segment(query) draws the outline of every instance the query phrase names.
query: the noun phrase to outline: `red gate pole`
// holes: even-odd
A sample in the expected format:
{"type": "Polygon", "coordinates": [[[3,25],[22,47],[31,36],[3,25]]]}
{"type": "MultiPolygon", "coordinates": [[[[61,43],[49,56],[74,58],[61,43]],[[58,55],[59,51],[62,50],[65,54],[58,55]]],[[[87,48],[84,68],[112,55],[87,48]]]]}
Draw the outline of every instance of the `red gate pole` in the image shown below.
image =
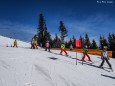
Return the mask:
{"type": "MultiPolygon", "coordinates": [[[[76,40],[75,44],[76,42],[76,48],[80,47],[79,48],[82,46],[81,45],[81,40],[76,40]]],[[[78,59],[77,54],[77,50],[76,53],[76,66],[77,64],[77,57],[78,59]]]]}

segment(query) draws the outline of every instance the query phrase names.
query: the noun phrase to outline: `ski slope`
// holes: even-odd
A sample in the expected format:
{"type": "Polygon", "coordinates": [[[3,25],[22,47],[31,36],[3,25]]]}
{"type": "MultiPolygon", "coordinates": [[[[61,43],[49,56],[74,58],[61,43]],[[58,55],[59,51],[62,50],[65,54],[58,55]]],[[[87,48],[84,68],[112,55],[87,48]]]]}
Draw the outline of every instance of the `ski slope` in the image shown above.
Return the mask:
{"type": "MultiPolygon", "coordinates": [[[[0,36],[0,46],[7,46],[11,47],[11,44],[13,47],[13,43],[15,39],[10,38],[6,37],[0,36]]],[[[17,41],[18,47],[29,47],[32,46],[28,43],[18,40],[17,41]]]]}
{"type": "MultiPolygon", "coordinates": [[[[101,62],[100,56],[98,56],[90,55],[91,58],[93,62],[92,64],[90,63],[84,63],[82,66],[81,61],[77,61],[77,66],[76,63],[76,59],[75,61],[76,53],[74,52],[68,52],[68,53],[71,57],[71,58],[55,54],[61,52],[57,50],[51,50],[52,53],[47,52],[40,48],[41,49],[35,50],[22,48],[18,48],[6,47],[2,45],[1,47],[0,45],[0,86],[115,86],[115,72],[109,72],[107,71],[111,71],[105,67],[107,67],[109,66],[105,64],[104,66],[105,68],[107,70],[100,69],[96,67],[99,66],[101,62]]],[[[110,59],[110,63],[112,64],[113,68],[114,71],[115,69],[115,59],[110,59]]],[[[1,38],[8,42],[12,40],[8,40],[9,38],[4,39],[4,37],[1,37],[0,39],[0,43],[2,43],[1,38]]],[[[27,43],[21,42],[20,40],[20,45],[27,46],[27,43]]],[[[82,55],[81,53],[78,53],[78,58],[81,59],[82,55]]]]}

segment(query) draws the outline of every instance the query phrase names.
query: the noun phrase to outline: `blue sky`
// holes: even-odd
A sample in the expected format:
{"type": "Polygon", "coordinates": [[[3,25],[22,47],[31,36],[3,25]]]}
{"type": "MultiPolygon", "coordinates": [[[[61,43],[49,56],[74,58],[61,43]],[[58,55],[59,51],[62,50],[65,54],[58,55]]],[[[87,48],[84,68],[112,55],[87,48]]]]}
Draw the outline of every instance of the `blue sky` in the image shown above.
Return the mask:
{"type": "Polygon", "coordinates": [[[53,37],[55,33],[56,33],[60,35],[58,29],[59,25],[59,21],[62,20],[69,31],[68,36],[66,39],[68,39],[74,35],[78,39],[80,35],[84,36],[85,33],[88,33],[90,38],[90,39],[94,39],[97,41],[99,40],[99,36],[103,34],[106,38],[107,37],[109,32],[111,33],[115,32],[115,10],[114,12],[115,6],[115,1],[113,0],[0,0],[0,34],[2,35],[9,36],[15,38],[17,38],[23,40],[30,41],[32,36],[37,33],[37,30],[39,15],[41,12],[44,16],[48,30],[52,35],[53,37]]]}

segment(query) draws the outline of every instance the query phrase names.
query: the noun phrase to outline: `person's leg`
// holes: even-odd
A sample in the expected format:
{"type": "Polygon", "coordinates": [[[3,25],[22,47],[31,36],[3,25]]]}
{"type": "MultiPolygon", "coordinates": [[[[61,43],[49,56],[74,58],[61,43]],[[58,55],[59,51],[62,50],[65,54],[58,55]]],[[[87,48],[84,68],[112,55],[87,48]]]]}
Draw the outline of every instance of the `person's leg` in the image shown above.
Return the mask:
{"type": "Polygon", "coordinates": [[[34,49],[34,44],[32,44],[32,49],[34,49]]]}
{"type": "Polygon", "coordinates": [[[15,47],[15,43],[14,46],[12,47],[15,47]]]}
{"type": "Polygon", "coordinates": [[[105,61],[104,57],[102,60],[102,62],[99,67],[102,67],[105,61]]]}
{"type": "Polygon", "coordinates": [[[38,49],[38,45],[36,45],[36,49],[38,49]]]}
{"type": "Polygon", "coordinates": [[[18,48],[17,44],[16,47],[18,48]]]}
{"type": "Polygon", "coordinates": [[[38,45],[36,45],[36,49],[38,49],[38,45]]]}
{"type": "Polygon", "coordinates": [[[45,51],[47,51],[47,47],[45,47],[45,51]]]}
{"type": "Polygon", "coordinates": [[[112,67],[110,63],[107,58],[105,59],[110,68],[112,67]]]}
{"type": "Polygon", "coordinates": [[[50,51],[50,46],[48,49],[49,53],[50,51]]]}
{"type": "Polygon", "coordinates": [[[86,56],[88,57],[89,61],[91,61],[90,57],[87,53],[86,56]]]}
{"type": "Polygon", "coordinates": [[[82,61],[84,61],[85,57],[86,54],[83,54],[82,61]]]}
{"type": "Polygon", "coordinates": [[[35,45],[33,45],[33,49],[35,49],[35,45]]]}
{"type": "Polygon", "coordinates": [[[60,54],[62,54],[63,50],[62,48],[60,54]]]}
{"type": "Polygon", "coordinates": [[[67,56],[67,53],[65,49],[63,50],[66,54],[67,56]]]}

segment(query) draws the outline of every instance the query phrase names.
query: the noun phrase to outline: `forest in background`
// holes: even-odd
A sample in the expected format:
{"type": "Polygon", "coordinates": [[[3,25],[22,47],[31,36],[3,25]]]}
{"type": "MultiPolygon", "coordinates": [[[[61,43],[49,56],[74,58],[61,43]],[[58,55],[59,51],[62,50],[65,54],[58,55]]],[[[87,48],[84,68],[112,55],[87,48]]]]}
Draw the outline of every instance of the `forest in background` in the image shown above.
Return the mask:
{"type": "MultiPolygon", "coordinates": [[[[49,31],[48,32],[48,28],[47,28],[43,14],[40,14],[39,17],[37,32],[38,33],[34,35],[34,38],[38,41],[38,45],[44,47],[45,47],[46,40],[47,41],[49,41],[51,46],[51,48],[60,48],[60,44],[63,42],[65,42],[66,46],[66,48],[69,48],[72,43],[74,49],[75,47],[76,49],[75,42],[76,39],[74,35],[73,36],[69,41],[65,40],[65,37],[67,37],[69,32],[65,25],[64,24],[64,23],[61,19],[59,22],[59,27],[58,27],[60,34],[60,36],[55,33],[55,37],[53,39],[49,31]]],[[[99,45],[97,45],[97,41],[96,43],[95,39],[91,40],[90,39],[87,33],[86,32],[84,38],[81,34],[79,37],[79,41],[80,39],[81,41],[82,48],[86,46],[87,46],[88,49],[98,49],[102,50],[103,48],[103,46],[107,46],[109,50],[110,50],[114,51],[115,49],[115,35],[114,31],[113,33],[109,33],[108,31],[108,37],[106,38],[102,35],[100,35],[99,40],[99,45]]]]}

